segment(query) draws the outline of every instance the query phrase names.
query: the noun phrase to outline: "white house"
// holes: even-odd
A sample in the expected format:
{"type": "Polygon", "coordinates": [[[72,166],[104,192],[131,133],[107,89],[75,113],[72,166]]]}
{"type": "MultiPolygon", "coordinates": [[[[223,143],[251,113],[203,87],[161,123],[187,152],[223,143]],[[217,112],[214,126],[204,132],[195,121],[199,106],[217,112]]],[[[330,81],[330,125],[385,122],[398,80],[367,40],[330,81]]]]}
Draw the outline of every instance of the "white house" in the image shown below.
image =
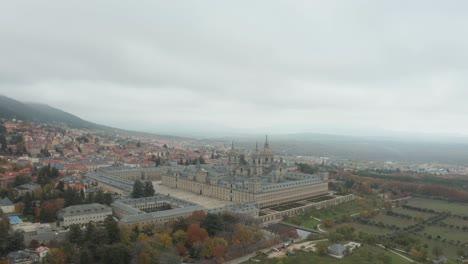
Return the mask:
{"type": "Polygon", "coordinates": [[[15,211],[15,205],[6,197],[2,199],[0,199],[0,210],[4,212],[2,213],[14,213],[15,211]]]}

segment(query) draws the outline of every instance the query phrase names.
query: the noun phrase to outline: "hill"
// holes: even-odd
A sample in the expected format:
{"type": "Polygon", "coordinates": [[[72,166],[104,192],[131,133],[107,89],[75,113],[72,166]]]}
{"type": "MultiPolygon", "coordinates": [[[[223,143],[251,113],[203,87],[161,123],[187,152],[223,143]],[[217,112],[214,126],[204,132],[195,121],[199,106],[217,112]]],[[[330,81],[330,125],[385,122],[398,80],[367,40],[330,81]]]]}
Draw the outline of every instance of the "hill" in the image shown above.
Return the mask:
{"type": "Polygon", "coordinates": [[[59,124],[57,125],[66,124],[69,128],[88,129],[96,129],[105,131],[109,133],[115,133],[133,136],[156,137],[160,139],[170,139],[191,140],[187,138],[168,135],[162,135],[158,134],[134,131],[110,127],[103,125],[90,122],[82,119],[74,115],[45,104],[30,102],[21,102],[3,95],[0,95],[0,119],[10,119],[15,118],[21,120],[45,124],[59,124]]]}
{"type": "Polygon", "coordinates": [[[102,129],[106,128],[105,126],[99,125],[82,119],[74,115],[44,104],[36,103],[24,103],[5,96],[0,95],[0,118],[10,119],[14,118],[27,121],[52,124],[65,124],[73,128],[102,129]]]}

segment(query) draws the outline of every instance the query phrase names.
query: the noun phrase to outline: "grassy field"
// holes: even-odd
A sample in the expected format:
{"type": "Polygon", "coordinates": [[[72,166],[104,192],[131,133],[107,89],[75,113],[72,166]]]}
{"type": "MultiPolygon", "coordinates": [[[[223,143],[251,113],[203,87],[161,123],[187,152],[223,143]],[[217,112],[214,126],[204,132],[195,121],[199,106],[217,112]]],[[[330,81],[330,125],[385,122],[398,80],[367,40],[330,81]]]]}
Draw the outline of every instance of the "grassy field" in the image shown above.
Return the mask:
{"type": "MultiPolygon", "coordinates": [[[[321,256],[315,253],[305,252],[298,251],[294,256],[273,259],[263,258],[259,259],[261,263],[272,264],[276,264],[280,262],[284,264],[303,264],[316,263],[339,264],[369,264],[382,263],[381,259],[385,258],[389,260],[391,264],[405,264],[410,263],[402,258],[390,252],[384,250],[378,247],[368,246],[364,246],[352,254],[341,259],[337,259],[333,257],[329,256],[321,256]]],[[[243,263],[253,264],[258,262],[249,261],[243,263]]]]}
{"type": "Polygon", "coordinates": [[[340,217],[344,215],[348,216],[360,213],[364,211],[372,210],[376,208],[380,208],[382,206],[382,202],[378,200],[370,199],[358,199],[353,201],[345,203],[335,206],[307,213],[305,214],[311,216],[324,220],[322,219],[334,219],[340,217]]]}
{"type": "Polygon", "coordinates": [[[420,212],[403,208],[399,207],[398,208],[394,208],[391,210],[397,213],[408,215],[414,217],[422,216],[425,220],[426,219],[430,217],[434,215],[430,213],[420,212]]]}
{"type": "Polygon", "coordinates": [[[427,226],[424,231],[425,233],[430,234],[434,237],[439,236],[442,238],[446,238],[448,240],[454,240],[456,243],[457,239],[463,243],[468,243],[468,232],[466,232],[458,230],[454,230],[447,228],[436,226],[427,226]]]}
{"type": "Polygon", "coordinates": [[[450,211],[461,215],[468,216],[468,204],[457,203],[453,202],[449,202],[445,201],[426,198],[416,197],[409,199],[408,205],[413,206],[424,208],[432,209],[436,211],[450,211]]]}
{"type": "Polygon", "coordinates": [[[313,218],[308,218],[297,216],[295,216],[283,221],[292,224],[296,224],[300,222],[300,226],[310,229],[315,229],[315,227],[321,222],[313,218]]]}
{"type": "MultiPolygon", "coordinates": [[[[345,224],[351,227],[352,227],[358,232],[360,231],[372,234],[377,234],[375,235],[384,234],[388,234],[392,232],[391,230],[384,228],[377,227],[375,226],[362,224],[353,222],[350,222],[345,224]]],[[[327,231],[332,232],[336,230],[340,225],[336,225],[333,227],[328,229],[322,228],[323,229],[327,231]]]]}
{"type": "MultiPolygon", "coordinates": [[[[460,226],[460,227],[464,226],[468,226],[468,220],[465,220],[454,217],[449,217],[441,221],[449,225],[460,226]]],[[[468,237],[468,232],[467,235],[468,237]]]]}
{"type": "Polygon", "coordinates": [[[400,227],[407,227],[407,226],[416,224],[417,222],[413,220],[404,219],[399,217],[393,216],[389,216],[383,213],[379,213],[378,215],[373,217],[372,219],[375,221],[384,223],[385,224],[394,225],[400,227]]]}

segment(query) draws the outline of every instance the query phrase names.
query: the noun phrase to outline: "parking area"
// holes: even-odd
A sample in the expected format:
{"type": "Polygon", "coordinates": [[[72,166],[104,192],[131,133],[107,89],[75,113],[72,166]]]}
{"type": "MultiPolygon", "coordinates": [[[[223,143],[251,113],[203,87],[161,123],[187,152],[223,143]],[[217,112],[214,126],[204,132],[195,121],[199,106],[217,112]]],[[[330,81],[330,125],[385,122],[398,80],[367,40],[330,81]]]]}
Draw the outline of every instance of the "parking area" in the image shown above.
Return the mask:
{"type": "Polygon", "coordinates": [[[182,190],[178,189],[172,189],[168,187],[161,184],[161,181],[154,181],[153,184],[155,192],[166,195],[168,194],[179,199],[186,200],[203,206],[208,209],[210,209],[225,206],[223,205],[231,204],[231,202],[225,201],[218,199],[200,195],[182,190]]]}

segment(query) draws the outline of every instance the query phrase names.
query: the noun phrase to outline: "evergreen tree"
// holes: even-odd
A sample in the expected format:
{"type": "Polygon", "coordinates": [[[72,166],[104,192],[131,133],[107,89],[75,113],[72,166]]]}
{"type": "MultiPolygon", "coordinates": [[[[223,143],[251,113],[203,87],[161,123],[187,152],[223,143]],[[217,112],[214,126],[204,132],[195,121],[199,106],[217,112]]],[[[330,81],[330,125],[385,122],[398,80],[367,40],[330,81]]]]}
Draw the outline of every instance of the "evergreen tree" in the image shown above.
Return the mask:
{"type": "Polygon", "coordinates": [[[29,192],[24,196],[23,202],[24,202],[23,214],[26,215],[33,215],[34,211],[33,199],[32,198],[29,192]]]}
{"type": "Polygon", "coordinates": [[[63,181],[59,181],[59,182],[56,187],[56,189],[62,192],[63,193],[65,189],[64,184],[64,182],[63,181]]]}
{"type": "Polygon", "coordinates": [[[104,223],[105,229],[107,233],[108,243],[111,244],[120,241],[120,232],[117,221],[110,215],[109,216],[108,215],[104,221],[104,223]]]}
{"type": "Polygon", "coordinates": [[[144,197],[144,185],[138,180],[136,180],[133,187],[132,196],[133,198],[137,198],[144,197]]]}
{"type": "Polygon", "coordinates": [[[144,192],[144,196],[147,197],[154,196],[155,192],[152,182],[147,181],[146,183],[145,181],[144,192]]]}

